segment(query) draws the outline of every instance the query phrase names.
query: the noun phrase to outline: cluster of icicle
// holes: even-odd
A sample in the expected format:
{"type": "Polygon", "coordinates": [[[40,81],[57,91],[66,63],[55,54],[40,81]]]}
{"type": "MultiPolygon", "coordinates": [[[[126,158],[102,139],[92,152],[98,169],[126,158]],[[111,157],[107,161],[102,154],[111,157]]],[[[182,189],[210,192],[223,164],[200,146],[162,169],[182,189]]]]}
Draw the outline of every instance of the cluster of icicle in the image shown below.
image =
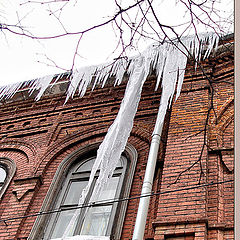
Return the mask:
{"type": "MultiPolygon", "coordinates": [[[[217,48],[219,37],[215,34],[204,34],[196,36],[182,38],[181,41],[165,42],[161,44],[154,44],[149,47],[141,54],[132,58],[128,61],[121,59],[110,63],[82,68],[74,71],[69,79],[70,83],[67,92],[66,101],[78,92],[83,97],[90,84],[93,90],[97,84],[104,86],[108,79],[113,76],[115,79],[115,84],[119,85],[122,81],[124,75],[127,71],[129,78],[123,99],[117,116],[107,133],[97,152],[97,156],[91,172],[90,179],[86,188],[85,188],[79,201],[79,206],[83,203],[94,178],[97,169],[100,169],[99,177],[93,192],[90,202],[95,202],[99,193],[107,183],[113,172],[121,155],[124,150],[129,136],[133,126],[133,122],[141,95],[143,85],[148,75],[154,70],[157,76],[156,90],[161,82],[162,93],[156,126],[164,121],[166,111],[173,99],[176,92],[176,100],[180,94],[181,88],[183,82],[188,56],[194,57],[197,62],[209,56],[213,48],[217,48]],[[201,55],[204,47],[205,53],[204,57],[201,55]]],[[[0,88],[0,99],[12,97],[21,87],[29,85],[29,92],[39,90],[35,100],[38,100],[47,88],[54,77],[48,76],[24,83],[15,84],[0,88]]],[[[77,209],[66,229],[62,239],[71,239],[66,236],[71,236],[77,219],[81,209],[77,209]]]]}
{"type": "MultiPolygon", "coordinates": [[[[142,88],[145,81],[151,70],[155,70],[157,75],[156,90],[161,81],[162,93],[156,126],[164,121],[165,114],[172,101],[173,97],[176,91],[176,100],[180,94],[181,88],[183,81],[188,55],[194,56],[196,61],[200,61],[203,46],[207,47],[203,58],[208,57],[214,47],[217,48],[218,44],[218,37],[215,35],[203,35],[200,39],[195,37],[182,39],[182,43],[178,42],[170,43],[165,42],[161,45],[153,45],[147,49],[141,54],[131,59],[128,68],[128,72],[129,78],[123,99],[118,113],[116,118],[110,127],[104,139],[97,152],[97,156],[91,172],[90,179],[86,188],[85,188],[79,201],[79,206],[83,203],[91,185],[97,170],[100,169],[99,177],[95,186],[90,202],[95,202],[99,193],[106,185],[114,170],[121,155],[125,148],[129,136],[133,126],[133,122],[141,95],[142,88]],[[175,89],[177,80],[177,90],[175,89]]],[[[120,83],[124,75],[126,66],[121,62],[117,62],[113,67],[112,73],[110,65],[100,67],[100,71],[96,77],[95,85],[102,81],[102,87],[108,78],[112,75],[116,77],[116,84],[120,83]]],[[[67,98],[74,95],[77,87],[81,95],[83,96],[91,79],[91,74],[86,69],[76,72],[73,76],[73,83],[68,92],[67,98]]],[[[63,235],[62,239],[66,239],[67,236],[71,235],[80,212],[80,209],[76,211],[63,235]]],[[[90,68],[92,73],[97,69],[90,68]]]]}
{"type": "MultiPolygon", "coordinates": [[[[156,88],[159,84],[161,75],[165,66],[165,61],[172,50],[170,46],[174,47],[171,43],[164,42],[163,44],[154,44],[150,46],[140,55],[128,59],[130,60],[120,59],[115,61],[93,66],[89,66],[77,69],[70,75],[69,80],[70,83],[66,95],[66,102],[71,96],[72,98],[77,91],[80,96],[84,96],[85,93],[90,84],[93,85],[92,90],[98,85],[104,87],[109,77],[113,76],[115,79],[115,85],[119,85],[122,81],[123,77],[130,62],[135,61],[137,58],[142,57],[147,60],[145,64],[149,67],[148,72],[150,69],[156,70],[159,77],[157,81],[156,88]]],[[[181,42],[185,45],[185,47],[177,41],[173,41],[174,45],[181,49],[185,53],[189,56],[191,53],[197,61],[208,57],[213,48],[218,46],[218,36],[215,34],[202,34],[202,35],[186,37],[182,38],[181,42]],[[201,55],[203,47],[208,46],[204,56],[201,55]]],[[[34,100],[39,100],[47,88],[51,85],[53,86],[64,74],[59,74],[54,83],[50,84],[56,76],[55,75],[51,75],[36,79],[7,85],[0,87],[0,100],[12,98],[20,89],[27,88],[31,96],[32,92],[39,91],[34,100]]],[[[132,73],[132,69],[128,68],[128,73],[132,73]]]]}

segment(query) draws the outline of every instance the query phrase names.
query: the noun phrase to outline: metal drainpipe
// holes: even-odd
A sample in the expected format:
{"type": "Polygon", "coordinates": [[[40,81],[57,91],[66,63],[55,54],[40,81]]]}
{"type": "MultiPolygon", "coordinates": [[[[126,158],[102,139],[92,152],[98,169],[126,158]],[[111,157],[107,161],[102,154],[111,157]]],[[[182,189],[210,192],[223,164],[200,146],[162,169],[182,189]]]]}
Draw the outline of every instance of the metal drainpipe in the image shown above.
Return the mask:
{"type": "MultiPolygon", "coordinates": [[[[148,158],[144,180],[142,188],[141,196],[147,195],[151,193],[152,192],[152,188],[153,180],[156,164],[158,153],[160,142],[163,125],[163,123],[158,126],[155,129],[154,134],[153,132],[149,153],[148,158]]],[[[135,226],[132,240],[142,240],[144,236],[145,227],[149,205],[150,200],[150,196],[148,197],[144,197],[140,198],[140,199],[135,226]]]]}

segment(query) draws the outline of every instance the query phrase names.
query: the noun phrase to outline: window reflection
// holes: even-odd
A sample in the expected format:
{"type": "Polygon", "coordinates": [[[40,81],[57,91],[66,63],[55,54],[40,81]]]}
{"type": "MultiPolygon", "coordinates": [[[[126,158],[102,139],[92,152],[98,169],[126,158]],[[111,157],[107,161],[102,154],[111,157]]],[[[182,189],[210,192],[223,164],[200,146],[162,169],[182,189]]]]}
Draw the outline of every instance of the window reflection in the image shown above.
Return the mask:
{"type": "Polygon", "coordinates": [[[0,190],[1,190],[5,182],[7,174],[5,168],[2,166],[0,166],[0,190]]]}
{"type": "MultiPolygon", "coordinates": [[[[81,232],[82,235],[86,235],[103,236],[107,233],[106,232],[109,220],[112,208],[112,205],[108,206],[106,206],[94,207],[90,208],[86,213],[81,232]]],[[[101,193],[98,199],[98,201],[110,200],[114,199],[116,192],[119,180],[119,177],[114,177],[112,178],[111,178],[109,183],[101,193]]]]}
{"type": "Polygon", "coordinates": [[[66,210],[68,211],[63,211],[57,215],[57,220],[53,229],[52,238],[59,238],[63,235],[65,230],[67,227],[75,211],[73,210],[66,210]]]}

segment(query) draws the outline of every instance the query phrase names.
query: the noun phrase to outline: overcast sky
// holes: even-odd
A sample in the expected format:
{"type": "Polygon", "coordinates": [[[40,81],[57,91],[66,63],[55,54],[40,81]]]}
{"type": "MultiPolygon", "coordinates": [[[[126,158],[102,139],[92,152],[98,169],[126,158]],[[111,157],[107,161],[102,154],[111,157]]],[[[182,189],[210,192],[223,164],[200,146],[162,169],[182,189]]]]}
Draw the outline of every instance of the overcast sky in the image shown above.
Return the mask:
{"type": "MultiPolygon", "coordinates": [[[[1,54],[0,61],[1,70],[0,81],[0,85],[5,85],[19,81],[23,81],[51,74],[62,72],[71,69],[77,38],[71,36],[53,40],[38,41],[25,37],[20,37],[13,34],[1,32],[0,35],[1,39],[0,50],[1,54]],[[55,64],[59,67],[57,68],[49,66],[55,64]]],[[[63,29],[55,17],[49,17],[48,4],[39,4],[34,0],[31,4],[27,1],[11,0],[0,0],[0,14],[1,22],[5,22],[9,24],[16,24],[20,19],[22,25],[28,29],[34,36],[49,36],[60,33],[63,29]],[[23,3],[20,7],[19,2],[23,3]]],[[[114,15],[115,7],[112,0],[97,1],[95,0],[89,0],[87,1],[78,1],[76,5],[69,4],[65,9],[61,16],[64,21],[64,26],[69,31],[80,30],[106,20],[106,17],[114,15]]],[[[111,59],[114,55],[111,54],[116,45],[116,38],[111,25],[93,31],[84,35],[80,47],[80,56],[75,63],[77,67],[85,65],[90,65],[104,62],[111,59]]],[[[162,3],[155,6],[163,22],[167,24],[177,24],[184,21],[184,13],[180,8],[175,6],[175,0],[169,1],[158,1],[162,3]]],[[[226,9],[231,8],[234,2],[230,0],[225,0],[226,5],[226,9]]],[[[143,42],[140,46],[140,50],[150,43],[143,42]]],[[[55,5],[56,9],[61,5],[55,5]]]]}

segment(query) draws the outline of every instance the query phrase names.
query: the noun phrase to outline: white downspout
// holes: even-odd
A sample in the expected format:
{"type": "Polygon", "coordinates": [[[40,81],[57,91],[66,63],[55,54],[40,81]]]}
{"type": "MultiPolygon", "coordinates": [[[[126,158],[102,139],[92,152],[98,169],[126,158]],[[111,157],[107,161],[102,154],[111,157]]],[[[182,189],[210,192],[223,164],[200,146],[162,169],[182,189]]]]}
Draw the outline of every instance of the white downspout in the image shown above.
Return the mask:
{"type": "MultiPolygon", "coordinates": [[[[154,175],[156,164],[158,153],[160,142],[163,125],[163,121],[162,123],[155,127],[154,134],[153,132],[149,153],[148,158],[144,180],[142,188],[141,196],[149,195],[152,191],[152,187],[154,175]]],[[[144,197],[140,198],[140,199],[135,226],[132,240],[142,240],[144,236],[145,227],[149,205],[150,200],[150,196],[148,197],[144,197]]],[[[159,122],[157,118],[156,123],[159,122]]]]}

